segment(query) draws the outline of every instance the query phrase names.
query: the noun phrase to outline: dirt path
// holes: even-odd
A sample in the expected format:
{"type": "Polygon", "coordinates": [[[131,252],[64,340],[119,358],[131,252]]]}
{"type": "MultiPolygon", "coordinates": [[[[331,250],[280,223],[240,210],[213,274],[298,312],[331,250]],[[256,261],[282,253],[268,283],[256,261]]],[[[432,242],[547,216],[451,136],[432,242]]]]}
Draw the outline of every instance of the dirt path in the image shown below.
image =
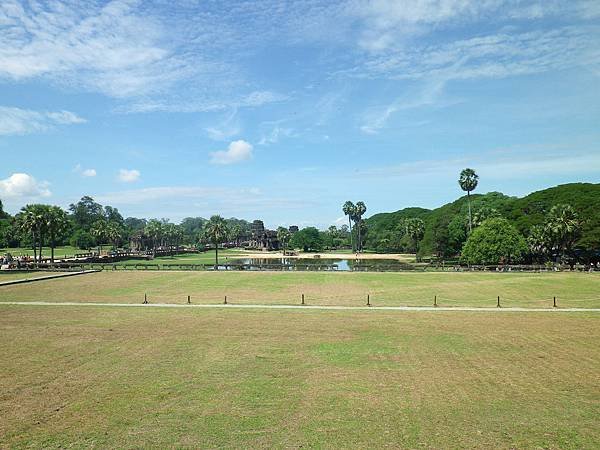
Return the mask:
{"type": "Polygon", "coordinates": [[[12,302],[0,302],[0,305],[37,306],[69,306],[124,307],[157,308],[208,308],[231,309],[271,309],[294,310],[330,310],[353,311],[396,311],[419,312],[483,312],[492,313],[515,312],[548,312],[555,313],[578,312],[587,312],[600,313],[600,308],[533,308],[511,307],[502,308],[488,307],[421,307],[399,306],[373,306],[369,307],[337,306],[299,305],[252,305],[246,304],[242,305],[228,304],[176,304],[154,303],[147,304],[137,303],[107,303],[75,302],[45,302],[41,301],[21,302],[12,302]]]}

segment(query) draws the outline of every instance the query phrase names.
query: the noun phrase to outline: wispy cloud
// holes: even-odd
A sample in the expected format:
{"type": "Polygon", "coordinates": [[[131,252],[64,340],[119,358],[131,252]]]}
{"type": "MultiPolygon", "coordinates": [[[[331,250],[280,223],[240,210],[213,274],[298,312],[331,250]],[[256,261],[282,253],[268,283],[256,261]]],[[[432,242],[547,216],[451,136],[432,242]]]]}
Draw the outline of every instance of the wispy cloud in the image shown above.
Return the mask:
{"type": "Polygon", "coordinates": [[[282,138],[294,136],[294,132],[293,128],[283,127],[279,125],[275,125],[270,131],[262,136],[258,143],[260,145],[269,145],[278,143],[282,138]]]}
{"type": "Polygon", "coordinates": [[[141,175],[140,171],[135,169],[120,169],[119,172],[118,177],[119,181],[127,183],[138,181],[141,175]]]}
{"type": "Polygon", "coordinates": [[[22,135],[39,132],[44,132],[52,129],[59,125],[84,124],[86,120],[69,111],[43,112],[11,107],[0,106],[0,135],[22,135]]]}
{"type": "Polygon", "coordinates": [[[253,155],[253,146],[249,143],[243,140],[238,140],[230,143],[227,150],[217,151],[211,153],[211,163],[219,165],[227,165],[239,163],[251,159],[253,155]]]}
{"type": "Polygon", "coordinates": [[[480,153],[436,160],[420,160],[382,167],[373,167],[356,171],[354,175],[361,178],[368,177],[380,178],[385,177],[430,176],[437,175],[444,177],[456,173],[465,167],[474,167],[482,177],[491,180],[504,180],[526,178],[537,176],[600,174],[600,149],[593,151],[575,151],[571,148],[560,145],[554,146],[543,145],[539,146],[526,145],[494,150],[480,153]]]}
{"type": "Polygon", "coordinates": [[[600,64],[600,52],[597,48],[597,40],[600,35],[600,27],[581,26],[579,27],[565,27],[548,31],[513,32],[487,35],[426,46],[416,46],[408,50],[402,49],[371,58],[347,73],[347,75],[368,78],[415,79],[433,78],[444,81],[483,78],[500,78],[568,69],[584,65],[592,66],[600,64]]]}
{"type": "Polygon", "coordinates": [[[28,199],[43,198],[51,196],[51,192],[49,189],[49,183],[45,181],[38,181],[32,176],[26,173],[14,173],[7,178],[0,181],[0,196],[12,199],[28,199]]]}
{"type": "Polygon", "coordinates": [[[237,116],[237,108],[233,108],[231,112],[224,117],[220,122],[212,126],[207,127],[204,129],[210,139],[219,141],[226,140],[240,133],[241,131],[241,126],[237,116]]]}
{"type": "Polygon", "coordinates": [[[258,217],[266,211],[275,208],[282,210],[301,210],[315,205],[313,201],[282,196],[266,195],[261,189],[254,187],[236,188],[193,186],[162,186],[114,192],[93,196],[97,201],[127,209],[128,213],[147,217],[156,214],[156,210],[160,209],[161,215],[177,220],[191,214],[207,217],[213,214],[219,214],[227,216],[245,216],[250,219],[258,217]]]}
{"type": "MultiPolygon", "coordinates": [[[[387,125],[388,121],[393,114],[399,111],[413,109],[427,106],[431,106],[437,103],[441,95],[444,85],[443,81],[425,84],[414,93],[410,93],[395,100],[391,103],[382,107],[374,107],[369,109],[365,114],[363,125],[360,128],[363,133],[370,134],[376,134],[387,125]]],[[[426,122],[416,122],[412,121],[412,126],[425,124],[426,122]]]]}

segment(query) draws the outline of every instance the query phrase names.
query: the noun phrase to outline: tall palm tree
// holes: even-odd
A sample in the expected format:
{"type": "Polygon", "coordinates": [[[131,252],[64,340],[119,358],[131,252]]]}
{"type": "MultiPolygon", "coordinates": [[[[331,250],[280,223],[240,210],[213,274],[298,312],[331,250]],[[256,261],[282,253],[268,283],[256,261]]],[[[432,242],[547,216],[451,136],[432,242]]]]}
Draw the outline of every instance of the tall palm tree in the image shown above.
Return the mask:
{"type": "Polygon", "coordinates": [[[415,253],[418,254],[419,246],[419,242],[423,237],[425,228],[423,220],[419,218],[411,218],[406,221],[406,232],[413,241],[415,249],[415,253]]]}
{"type": "Polygon", "coordinates": [[[462,190],[467,192],[468,200],[469,227],[469,234],[472,230],[472,220],[471,211],[470,192],[474,191],[478,184],[478,176],[473,169],[467,168],[461,171],[458,182],[462,190]]]}
{"type": "Polygon", "coordinates": [[[362,221],[362,217],[366,212],[367,208],[364,202],[360,201],[356,203],[354,214],[354,219],[356,224],[358,241],[357,244],[357,251],[362,253],[362,231],[361,233],[362,225],[361,227],[362,221]]]}
{"type": "Polygon", "coordinates": [[[278,227],[277,232],[277,237],[282,246],[283,250],[283,256],[286,256],[286,249],[287,243],[288,243],[291,236],[291,234],[289,230],[283,227],[278,227]]]}
{"type": "Polygon", "coordinates": [[[107,236],[108,224],[107,220],[101,219],[103,220],[98,220],[93,223],[90,232],[96,239],[98,244],[98,254],[100,257],[102,250],[102,246],[107,236]]]}
{"type": "Polygon", "coordinates": [[[51,251],[51,262],[54,263],[54,254],[56,246],[56,239],[65,233],[69,227],[69,220],[66,212],[58,206],[49,206],[46,212],[45,219],[45,226],[49,235],[51,251]]]}
{"type": "Polygon", "coordinates": [[[151,219],[148,223],[145,228],[145,233],[150,237],[152,241],[153,257],[155,257],[156,253],[157,243],[160,242],[164,235],[164,226],[162,222],[156,219],[151,219]]]}
{"type": "Polygon", "coordinates": [[[34,261],[37,261],[37,250],[38,234],[40,227],[39,215],[37,213],[36,205],[26,205],[17,216],[19,230],[24,234],[30,234],[32,239],[32,246],[34,254],[34,261]]]}
{"type": "Polygon", "coordinates": [[[544,261],[552,246],[552,240],[548,228],[541,225],[535,225],[531,227],[529,235],[527,238],[527,242],[530,252],[535,260],[540,261],[544,261]]]}
{"type": "Polygon", "coordinates": [[[557,254],[563,259],[568,253],[579,236],[581,229],[581,223],[577,213],[569,204],[559,204],[552,207],[548,215],[546,227],[549,234],[552,238],[554,248],[557,254]]]}
{"type": "Polygon", "coordinates": [[[215,269],[219,268],[218,267],[218,245],[226,241],[229,234],[228,226],[226,222],[222,217],[218,215],[213,215],[210,219],[205,226],[204,233],[206,239],[212,243],[215,247],[215,269]]]}
{"type": "Polygon", "coordinates": [[[112,245],[113,250],[116,250],[121,239],[123,234],[122,230],[118,223],[114,222],[109,222],[106,229],[106,236],[112,245]]]}
{"type": "Polygon", "coordinates": [[[354,215],[355,211],[355,207],[354,203],[350,201],[347,201],[343,204],[342,209],[343,213],[348,217],[350,232],[350,241],[352,250],[354,253],[354,248],[352,232],[352,218],[354,215]]]}

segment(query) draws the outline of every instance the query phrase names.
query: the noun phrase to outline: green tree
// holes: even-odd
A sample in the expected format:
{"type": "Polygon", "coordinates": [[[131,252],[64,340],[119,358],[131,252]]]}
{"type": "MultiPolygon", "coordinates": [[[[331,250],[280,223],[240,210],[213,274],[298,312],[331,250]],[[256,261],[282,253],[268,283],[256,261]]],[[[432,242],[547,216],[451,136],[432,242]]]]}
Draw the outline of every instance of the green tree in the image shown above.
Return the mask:
{"type": "Polygon", "coordinates": [[[47,230],[49,238],[49,242],[51,249],[51,262],[54,263],[54,256],[57,240],[62,238],[69,228],[71,226],[66,212],[57,206],[49,206],[45,212],[45,229],[47,230]]]}
{"type": "Polygon", "coordinates": [[[90,230],[90,234],[95,238],[98,246],[98,255],[100,256],[102,252],[102,246],[107,238],[108,226],[108,222],[103,218],[98,220],[93,223],[90,230]]]}
{"type": "Polygon", "coordinates": [[[83,196],[79,202],[70,205],[69,209],[76,227],[88,231],[90,231],[93,224],[100,220],[105,219],[103,207],[99,204],[90,196],[83,196]]]}
{"type": "Polygon", "coordinates": [[[39,204],[31,204],[25,206],[17,216],[17,220],[20,231],[26,235],[30,235],[31,237],[34,254],[34,261],[38,261],[41,262],[42,256],[42,251],[44,239],[44,234],[46,230],[46,222],[47,206],[39,204]]]}
{"type": "Polygon", "coordinates": [[[353,234],[352,227],[352,219],[354,216],[356,207],[353,202],[349,201],[347,201],[343,204],[342,209],[344,215],[348,216],[349,227],[350,237],[350,243],[352,251],[354,252],[353,234]]]}
{"type": "Polygon", "coordinates": [[[478,176],[473,169],[467,168],[461,171],[460,176],[458,182],[462,190],[467,192],[468,202],[469,231],[470,234],[472,231],[471,200],[470,197],[470,193],[477,188],[479,175],[478,176]]]}
{"type": "Polygon", "coordinates": [[[286,256],[286,249],[287,245],[290,240],[291,236],[291,234],[289,230],[285,228],[280,226],[277,230],[277,238],[280,243],[282,246],[283,251],[283,255],[286,256]]]}
{"type": "Polygon", "coordinates": [[[522,261],[528,251],[526,242],[522,235],[504,218],[493,218],[485,221],[471,233],[463,248],[461,256],[461,261],[470,264],[504,264],[517,263],[522,261]]]}
{"type": "Polygon", "coordinates": [[[145,230],[145,234],[152,240],[152,245],[153,257],[157,256],[156,255],[156,251],[157,247],[161,242],[163,238],[164,232],[164,223],[156,219],[152,219],[148,221],[145,230]]]}
{"type": "Polygon", "coordinates": [[[291,245],[295,248],[301,248],[304,252],[313,251],[320,251],[323,246],[323,242],[320,234],[318,229],[314,227],[307,227],[297,232],[292,236],[291,241],[291,245]]]}
{"type": "Polygon", "coordinates": [[[204,235],[206,239],[214,245],[215,251],[215,269],[219,268],[218,267],[218,245],[226,241],[229,234],[228,227],[226,221],[222,217],[218,215],[213,215],[206,224],[204,230],[204,235]]]}
{"type": "Polygon", "coordinates": [[[563,259],[570,253],[575,242],[579,238],[581,231],[581,222],[577,213],[569,204],[559,204],[552,207],[548,215],[546,225],[546,230],[552,241],[552,247],[556,255],[563,259]]]}
{"type": "Polygon", "coordinates": [[[425,225],[423,220],[419,218],[411,218],[405,221],[406,230],[406,234],[412,239],[414,247],[415,253],[418,254],[419,248],[419,242],[423,237],[425,229],[425,225]]]}
{"type": "Polygon", "coordinates": [[[106,230],[106,236],[108,240],[112,245],[113,252],[119,247],[119,243],[123,236],[123,230],[119,223],[114,221],[108,223],[106,230]]]}
{"type": "Polygon", "coordinates": [[[534,260],[541,262],[545,261],[550,253],[552,246],[552,239],[548,232],[547,226],[539,225],[535,225],[530,229],[530,233],[527,239],[527,244],[530,252],[534,260]]]}

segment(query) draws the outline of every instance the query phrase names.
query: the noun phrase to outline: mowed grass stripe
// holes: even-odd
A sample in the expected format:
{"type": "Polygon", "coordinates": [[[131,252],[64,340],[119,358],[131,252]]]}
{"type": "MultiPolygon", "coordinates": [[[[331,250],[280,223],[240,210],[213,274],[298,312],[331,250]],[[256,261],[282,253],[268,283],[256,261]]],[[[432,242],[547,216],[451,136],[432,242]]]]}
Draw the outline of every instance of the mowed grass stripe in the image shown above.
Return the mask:
{"type": "Polygon", "coordinates": [[[598,376],[600,365],[598,316],[537,314],[517,315],[432,314],[394,315],[380,311],[369,314],[308,311],[302,315],[281,311],[249,311],[82,308],[40,308],[10,307],[0,317],[0,352],[3,356],[3,369],[0,373],[0,411],[0,438],[0,445],[7,447],[218,448],[380,448],[595,448],[600,445],[598,376]]]}
{"type": "Polygon", "coordinates": [[[439,306],[496,306],[497,296],[501,296],[501,306],[551,308],[554,295],[560,307],[587,308],[600,308],[600,274],[576,273],[326,273],[234,272],[103,272],[70,279],[45,281],[28,286],[6,286],[0,288],[0,301],[112,302],[133,303],[142,302],[146,293],[151,303],[185,303],[189,294],[194,304],[218,304],[223,302],[225,294],[229,302],[237,304],[298,304],[303,293],[307,304],[318,305],[363,306],[369,294],[372,304],[379,306],[431,306],[435,295],[439,306]]]}

